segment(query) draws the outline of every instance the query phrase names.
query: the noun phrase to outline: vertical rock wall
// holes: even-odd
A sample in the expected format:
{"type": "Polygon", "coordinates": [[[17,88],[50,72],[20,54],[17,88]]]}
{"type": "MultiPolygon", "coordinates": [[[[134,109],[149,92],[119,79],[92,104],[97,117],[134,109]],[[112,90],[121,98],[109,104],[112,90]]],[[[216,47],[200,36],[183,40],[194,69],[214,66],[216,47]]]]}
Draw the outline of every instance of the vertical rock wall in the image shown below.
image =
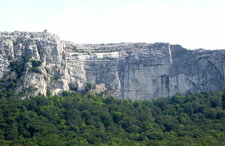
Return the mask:
{"type": "Polygon", "coordinates": [[[156,97],[168,97],[178,93],[182,94],[209,91],[224,90],[224,79],[225,75],[224,71],[225,65],[225,51],[221,50],[209,51],[201,49],[197,50],[187,50],[178,45],[171,45],[167,43],[157,43],[153,44],[139,43],[103,44],[89,44],[81,45],[70,42],[61,41],[58,36],[46,32],[40,33],[36,32],[32,33],[28,32],[16,32],[8,33],[0,33],[0,86],[5,88],[14,87],[14,91],[23,98],[38,94],[39,93],[46,95],[48,93],[57,94],[63,91],[71,91],[76,92],[84,89],[86,84],[90,83],[96,87],[101,88],[95,91],[101,91],[106,90],[105,92],[122,99],[128,98],[134,100],[150,99],[156,97]]]}

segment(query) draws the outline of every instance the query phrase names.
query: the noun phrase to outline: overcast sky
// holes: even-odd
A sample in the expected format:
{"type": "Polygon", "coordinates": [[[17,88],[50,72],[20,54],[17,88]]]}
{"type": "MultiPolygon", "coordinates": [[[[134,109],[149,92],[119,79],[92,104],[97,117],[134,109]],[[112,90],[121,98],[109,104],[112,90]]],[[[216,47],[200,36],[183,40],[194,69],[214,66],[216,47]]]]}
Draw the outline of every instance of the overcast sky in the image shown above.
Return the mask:
{"type": "Polygon", "coordinates": [[[217,49],[225,49],[225,0],[0,0],[0,31],[42,31],[45,29],[52,33],[57,34],[64,40],[72,41],[76,43],[105,43],[128,42],[145,42],[149,43],[160,42],[167,42],[173,44],[179,44],[184,47],[192,49],[196,48],[217,49]]]}

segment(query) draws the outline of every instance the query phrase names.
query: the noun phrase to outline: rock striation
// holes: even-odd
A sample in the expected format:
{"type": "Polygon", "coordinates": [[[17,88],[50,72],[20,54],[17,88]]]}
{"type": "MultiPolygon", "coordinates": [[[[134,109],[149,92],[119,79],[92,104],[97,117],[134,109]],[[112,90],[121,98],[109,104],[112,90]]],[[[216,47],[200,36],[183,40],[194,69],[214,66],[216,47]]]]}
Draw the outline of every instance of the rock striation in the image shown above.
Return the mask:
{"type": "Polygon", "coordinates": [[[184,94],[208,91],[225,90],[225,50],[203,50],[205,49],[189,50],[184,48],[179,45],[172,45],[168,43],[156,43],[152,44],[142,43],[95,44],[75,44],[71,42],[61,40],[57,35],[52,34],[46,32],[0,32],[0,86],[12,86],[10,83],[14,80],[14,91],[23,98],[39,94],[57,94],[63,91],[71,91],[76,92],[84,89],[87,83],[91,83],[94,87],[94,92],[102,92],[124,99],[128,98],[134,100],[147,100],[156,97],[168,97],[178,93],[184,94]]]}

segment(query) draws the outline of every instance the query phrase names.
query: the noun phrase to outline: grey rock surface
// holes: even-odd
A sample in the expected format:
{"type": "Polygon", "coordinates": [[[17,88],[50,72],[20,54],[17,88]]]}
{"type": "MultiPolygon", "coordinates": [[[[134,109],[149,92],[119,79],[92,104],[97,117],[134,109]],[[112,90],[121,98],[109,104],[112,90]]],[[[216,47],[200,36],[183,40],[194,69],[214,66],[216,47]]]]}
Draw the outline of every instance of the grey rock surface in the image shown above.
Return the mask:
{"type": "Polygon", "coordinates": [[[63,41],[56,35],[45,32],[0,32],[0,80],[6,80],[12,78],[17,78],[18,84],[15,90],[23,98],[40,93],[45,95],[48,93],[57,94],[63,91],[71,91],[76,92],[84,89],[86,84],[90,83],[96,87],[96,91],[104,91],[109,94],[124,99],[128,98],[134,100],[138,100],[149,99],[157,97],[169,97],[177,93],[184,94],[220,90],[224,90],[225,86],[224,76],[225,78],[225,50],[206,50],[202,49],[194,50],[189,50],[184,48],[179,45],[173,45],[166,43],[156,43],[152,44],[142,43],[95,44],[76,44],[71,42],[63,41]],[[19,63],[23,67],[20,71],[13,69],[15,62],[19,63]],[[38,61],[42,63],[37,65],[38,61]]]}

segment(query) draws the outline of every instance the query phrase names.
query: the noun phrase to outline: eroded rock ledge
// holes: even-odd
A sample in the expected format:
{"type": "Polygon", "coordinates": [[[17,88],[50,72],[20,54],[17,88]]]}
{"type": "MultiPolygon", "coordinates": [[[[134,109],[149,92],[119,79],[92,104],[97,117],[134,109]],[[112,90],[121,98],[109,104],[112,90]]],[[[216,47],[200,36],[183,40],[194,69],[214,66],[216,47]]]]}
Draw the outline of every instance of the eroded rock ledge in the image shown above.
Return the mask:
{"type": "Polygon", "coordinates": [[[224,78],[225,74],[224,70],[225,66],[225,50],[217,50],[213,51],[200,49],[196,50],[190,50],[183,48],[179,45],[173,45],[166,43],[156,43],[152,44],[142,43],[97,44],[76,44],[71,42],[63,41],[56,35],[45,32],[0,32],[0,85],[5,87],[12,86],[15,88],[15,92],[19,94],[22,98],[40,93],[45,95],[49,93],[56,94],[63,91],[71,91],[75,92],[84,89],[87,83],[91,83],[95,88],[94,92],[100,92],[104,91],[111,95],[121,98],[129,98],[133,100],[146,99],[157,97],[168,97],[178,93],[182,94],[209,91],[224,90],[225,86],[224,78]]]}

